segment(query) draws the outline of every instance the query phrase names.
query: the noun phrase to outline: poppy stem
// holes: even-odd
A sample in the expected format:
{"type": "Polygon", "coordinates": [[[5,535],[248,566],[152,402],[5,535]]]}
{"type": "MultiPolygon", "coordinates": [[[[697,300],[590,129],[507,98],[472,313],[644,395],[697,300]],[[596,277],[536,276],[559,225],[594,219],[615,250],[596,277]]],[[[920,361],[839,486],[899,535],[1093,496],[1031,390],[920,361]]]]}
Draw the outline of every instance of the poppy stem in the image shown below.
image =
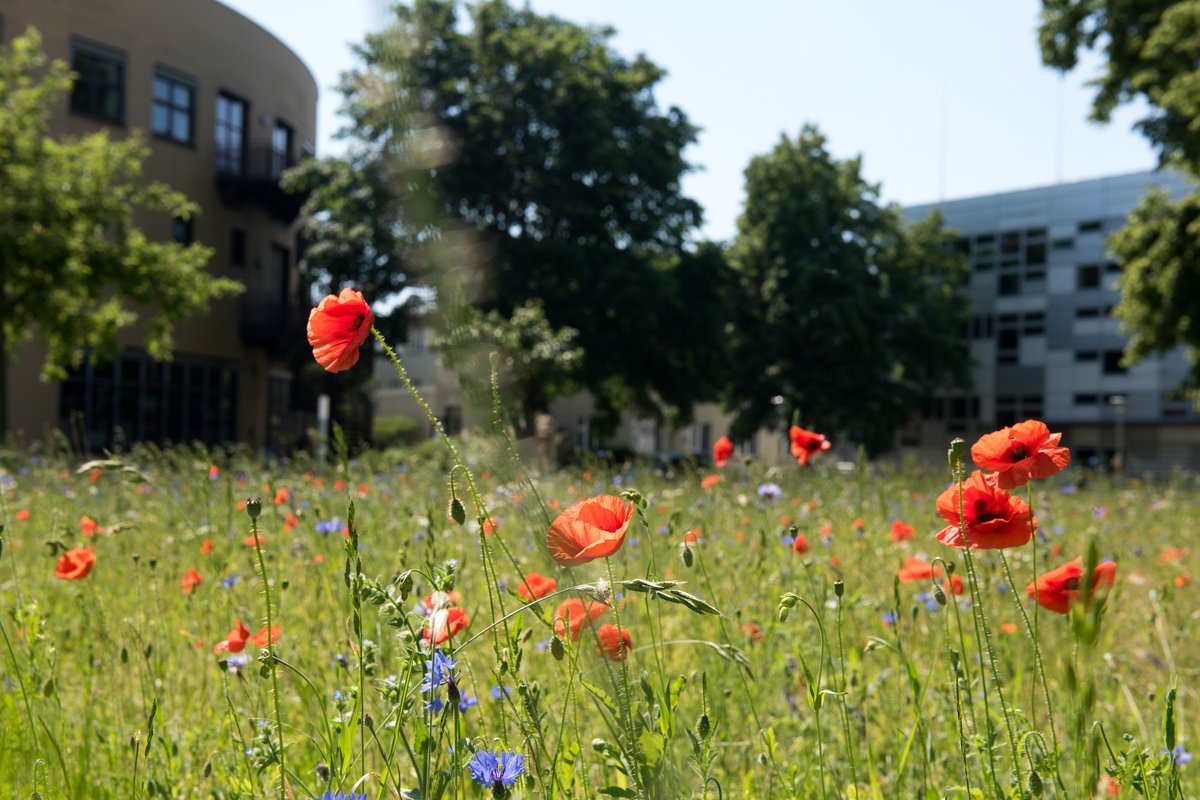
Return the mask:
{"type": "Polygon", "coordinates": [[[282,720],[279,697],[279,691],[274,652],[273,639],[274,630],[272,612],[272,606],[269,582],[261,547],[261,539],[258,532],[257,517],[251,516],[251,534],[253,538],[262,581],[266,610],[267,630],[266,634],[267,668],[271,676],[273,704],[279,748],[279,756],[280,800],[287,800],[287,784],[285,770],[285,751],[282,720]]]}
{"type": "MultiPolygon", "coordinates": [[[[646,798],[646,791],[643,781],[641,755],[639,744],[639,738],[635,733],[630,706],[630,696],[628,666],[628,652],[622,652],[622,656],[619,660],[620,681],[619,692],[619,706],[628,746],[632,755],[631,764],[633,771],[632,777],[639,798],[646,798]]],[[[610,589],[613,593],[611,606],[613,610],[617,633],[618,651],[623,649],[623,637],[618,604],[616,600],[616,585],[610,557],[605,558],[610,589]]]]}

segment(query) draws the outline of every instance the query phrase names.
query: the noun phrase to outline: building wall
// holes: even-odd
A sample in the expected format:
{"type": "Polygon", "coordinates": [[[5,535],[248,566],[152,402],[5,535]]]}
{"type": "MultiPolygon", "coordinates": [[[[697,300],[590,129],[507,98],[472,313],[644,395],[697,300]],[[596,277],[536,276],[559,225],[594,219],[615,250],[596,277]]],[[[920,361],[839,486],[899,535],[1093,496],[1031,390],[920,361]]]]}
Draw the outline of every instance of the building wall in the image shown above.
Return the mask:
{"type": "Polygon", "coordinates": [[[943,446],[948,433],[972,434],[1031,417],[1042,418],[1066,435],[1081,456],[1109,457],[1116,449],[1124,449],[1133,467],[1168,468],[1172,464],[1200,468],[1200,452],[1170,443],[1191,441],[1200,429],[1200,419],[1187,404],[1171,399],[1170,393],[1189,369],[1182,347],[1124,370],[1118,363],[1127,338],[1109,313],[1120,298],[1114,284],[1121,270],[1105,249],[1105,238],[1124,225],[1125,218],[1151,186],[1162,186],[1175,198],[1192,190],[1184,178],[1173,172],[1146,172],[912,207],[904,213],[912,221],[940,209],[948,226],[963,235],[959,243],[973,266],[967,294],[973,307],[970,347],[974,362],[974,390],[956,404],[967,413],[949,414],[951,398],[931,398],[931,416],[938,424],[925,426],[911,444],[943,446]]]}
{"type": "MultiPolygon", "coordinates": [[[[236,439],[260,446],[268,443],[282,409],[268,407],[274,375],[276,404],[291,376],[272,360],[272,345],[259,334],[247,336],[245,322],[281,319],[279,306],[297,299],[302,290],[296,269],[298,227],[294,213],[279,210],[258,196],[229,190],[246,184],[217,180],[217,95],[224,93],[247,103],[244,136],[246,168],[238,180],[249,181],[255,174],[267,179],[296,158],[313,152],[316,139],[316,81],[301,60],[270,33],[215,0],[0,0],[3,35],[7,41],[33,25],[41,33],[44,52],[71,65],[74,49],[91,46],[112,53],[124,62],[124,113],[122,122],[103,121],[73,111],[66,99],[53,120],[54,134],[82,135],[103,128],[116,138],[140,131],[152,150],[145,164],[145,179],[165,182],[201,206],[201,214],[192,221],[191,238],[215,249],[209,268],[215,274],[236,278],[247,286],[247,295],[215,301],[208,314],[181,322],[175,329],[176,375],[196,386],[203,371],[197,368],[193,379],[188,364],[216,363],[236,377],[236,439]],[[156,76],[169,77],[192,89],[192,142],[182,143],[153,133],[152,120],[156,76]],[[278,122],[292,128],[288,161],[272,160],[268,152],[278,122]],[[235,231],[242,231],[242,263],[235,263],[235,231]]],[[[22,349],[10,370],[10,429],[17,434],[39,439],[60,424],[61,386],[37,382],[44,350],[36,339],[22,349]]],[[[167,216],[140,213],[136,221],[151,239],[171,240],[175,222],[167,216]]],[[[122,343],[135,354],[146,338],[136,326],[122,334],[122,343]]],[[[206,393],[193,395],[207,405],[220,398],[213,378],[206,393]]],[[[186,439],[199,438],[195,424],[186,439]]],[[[136,431],[125,431],[126,438],[136,438],[136,431]]]]}

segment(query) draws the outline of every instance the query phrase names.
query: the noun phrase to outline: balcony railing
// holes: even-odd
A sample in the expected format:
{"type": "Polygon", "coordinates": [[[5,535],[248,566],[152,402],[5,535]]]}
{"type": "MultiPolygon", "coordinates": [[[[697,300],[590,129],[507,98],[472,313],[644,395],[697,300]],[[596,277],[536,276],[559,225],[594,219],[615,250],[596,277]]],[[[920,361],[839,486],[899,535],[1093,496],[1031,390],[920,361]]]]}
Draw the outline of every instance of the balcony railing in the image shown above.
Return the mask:
{"type": "Polygon", "coordinates": [[[284,171],[299,162],[291,153],[282,153],[269,146],[251,146],[237,149],[220,148],[216,151],[215,168],[218,189],[224,202],[232,206],[255,205],[269,210],[276,218],[285,223],[290,222],[298,215],[305,198],[302,194],[287,193],[279,182],[284,171]]]}

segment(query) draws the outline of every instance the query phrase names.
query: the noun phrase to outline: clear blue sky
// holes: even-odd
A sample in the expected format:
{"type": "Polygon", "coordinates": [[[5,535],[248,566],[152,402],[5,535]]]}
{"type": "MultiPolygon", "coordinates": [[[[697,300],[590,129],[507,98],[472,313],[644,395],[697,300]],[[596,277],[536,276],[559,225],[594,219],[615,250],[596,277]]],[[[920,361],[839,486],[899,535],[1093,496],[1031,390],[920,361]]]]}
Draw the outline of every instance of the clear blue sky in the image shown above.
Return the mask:
{"type": "MultiPolygon", "coordinates": [[[[1087,122],[1092,91],[1085,84],[1099,69],[1095,60],[1065,78],[1041,66],[1036,44],[1038,0],[986,3],[913,0],[903,3],[814,0],[746,0],[738,4],[690,0],[531,0],[532,8],[580,23],[612,25],[618,31],[612,45],[627,57],[642,51],[669,72],[656,94],[660,106],[677,105],[702,129],[699,140],[685,155],[698,169],[685,180],[684,190],[705,208],[705,236],[722,240],[733,236],[743,197],[743,170],[752,156],[768,151],[784,131],[793,136],[806,121],[819,125],[839,158],[862,154],[867,178],[881,184],[885,200],[912,204],[1152,168],[1155,154],[1130,127],[1141,115],[1139,107],[1123,109],[1107,127],[1087,122]]],[[[223,0],[282,38],[314,71],[320,87],[319,149],[322,154],[336,153],[342,145],[333,140],[340,100],[333,88],[339,73],[355,65],[348,46],[386,21],[385,3],[375,0],[223,0]]]]}

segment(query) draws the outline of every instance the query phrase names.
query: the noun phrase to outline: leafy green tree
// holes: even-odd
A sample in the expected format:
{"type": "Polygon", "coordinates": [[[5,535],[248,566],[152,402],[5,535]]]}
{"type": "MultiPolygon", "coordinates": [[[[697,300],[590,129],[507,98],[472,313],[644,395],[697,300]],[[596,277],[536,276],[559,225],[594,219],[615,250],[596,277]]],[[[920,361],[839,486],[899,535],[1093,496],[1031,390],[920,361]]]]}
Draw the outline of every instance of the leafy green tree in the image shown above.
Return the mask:
{"type": "MultiPolygon", "coordinates": [[[[1159,150],[1163,164],[1179,168],[1196,181],[1200,174],[1200,58],[1200,0],[1172,2],[1160,0],[1044,0],[1039,34],[1044,63],[1064,71],[1074,69],[1085,50],[1101,51],[1104,58],[1103,74],[1097,79],[1092,118],[1106,123],[1118,105],[1141,98],[1152,110],[1137,126],[1159,150]]],[[[1161,190],[1149,193],[1108,244],[1124,270],[1118,284],[1122,296],[1114,311],[1131,338],[1125,349],[1125,360],[1131,363],[1185,344],[1193,367],[1188,386],[1200,405],[1200,290],[1200,228],[1197,224],[1200,195],[1194,194],[1173,202],[1161,190]]]]}
{"type": "MultiPolygon", "coordinates": [[[[680,180],[689,168],[682,154],[698,133],[680,109],[660,110],[652,94],[664,72],[642,55],[628,60],[609,47],[612,29],[584,27],[495,0],[471,6],[469,25],[461,25],[455,0],[420,0],[398,7],[392,29],[369,37],[359,51],[363,65],[343,82],[350,136],[368,159],[404,161],[412,173],[395,175],[407,201],[403,209],[384,210],[382,224],[418,241],[468,229],[482,267],[467,298],[485,314],[494,311],[507,320],[533,300],[539,302],[551,330],[575,329],[583,357],[576,376],[612,422],[618,409],[633,406],[652,414],[690,406],[712,382],[712,364],[705,374],[681,374],[698,366],[690,353],[709,344],[719,353],[724,320],[675,327],[667,323],[687,315],[677,299],[681,287],[698,307],[715,308],[723,302],[712,294],[720,282],[691,283],[691,278],[723,267],[718,248],[687,249],[687,237],[700,221],[700,207],[681,193],[680,180]],[[430,223],[442,234],[426,233],[430,223]]],[[[450,320],[451,294],[439,292],[438,305],[450,320]]],[[[529,395],[548,401],[557,389],[555,383],[529,395]]],[[[423,266],[420,278],[436,285],[439,277],[423,266]]]]}
{"type": "Polygon", "coordinates": [[[7,430],[7,360],[22,341],[37,333],[47,350],[42,379],[60,379],[86,357],[105,358],[116,353],[118,331],[140,320],[132,305],[144,311],[149,353],[160,358],[170,357],[174,322],[205,310],[212,299],[241,289],[240,284],[204,272],[212,250],[200,245],[149,241],[133,220],[135,206],[187,219],[198,207],[160,183],[143,183],[140,170],[149,148],[136,136],[114,142],[104,130],[78,138],[55,139],[48,134],[51,116],[62,104],[73,78],[63,62],[49,62],[40,50],[40,36],[32,29],[0,51],[0,187],[0,351],[0,434],[7,430]]]}
{"type": "Polygon", "coordinates": [[[729,257],[741,283],[743,302],[736,313],[727,404],[736,414],[733,435],[742,439],[761,427],[780,427],[793,418],[824,432],[846,435],[876,454],[891,447],[895,431],[910,420],[924,396],[966,382],[969,361],[965,339],[969,309],[961,293],[968,269],[938,214],[906,228],[896,208],[879,204],[878,187],[863,179],[859,158],[839,162],[828,153],[825,138],[813,127],[805,127],[795,140],[784,136],[771,153],[753,159],[746,171],[746,203],[729,257]]]}

